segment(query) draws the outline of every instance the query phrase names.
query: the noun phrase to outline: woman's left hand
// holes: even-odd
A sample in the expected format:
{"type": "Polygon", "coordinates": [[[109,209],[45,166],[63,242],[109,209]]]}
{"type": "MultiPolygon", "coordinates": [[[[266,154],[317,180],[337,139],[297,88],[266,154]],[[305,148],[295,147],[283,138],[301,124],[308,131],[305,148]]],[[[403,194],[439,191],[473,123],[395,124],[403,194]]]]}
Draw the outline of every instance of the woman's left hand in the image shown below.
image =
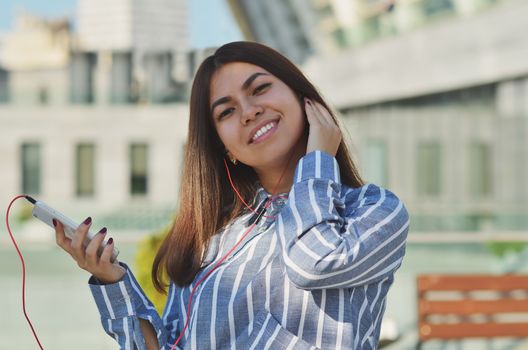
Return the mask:
{"type": "Polygon", "coordinates": [[[309,153],[316,150],[323,151],[333,156],[336,155],[342,136],[339,127],[337,126],[328,110],[322,105],[314,101],[304,98],[306,114],[309,125],[309,134],[306,153],[309,153]]]}

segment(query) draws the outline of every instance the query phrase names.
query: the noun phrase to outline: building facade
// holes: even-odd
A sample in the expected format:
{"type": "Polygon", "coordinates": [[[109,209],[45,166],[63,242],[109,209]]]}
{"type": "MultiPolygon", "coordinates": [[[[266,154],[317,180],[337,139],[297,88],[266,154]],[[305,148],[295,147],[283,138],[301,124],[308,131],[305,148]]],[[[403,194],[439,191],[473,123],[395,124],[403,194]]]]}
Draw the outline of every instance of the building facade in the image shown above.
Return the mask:
{"type": "Polygon", "coordinates": [[[347,126],[366,180],[382,184],[402,195],[412,214],[414,231],[471,231],[486,230],[505,231],[526,230],[528,226],[528,181],[526,177],[528,156],[528,62],[525,58],[528,47],[524,34],[528,29],[524,16],[528,11],[528,1],[513,0],[500,2],[485,10],[467,17],[456,17],[415,31],[373,42],[362,49],[351,49],[332,57],[315,57],[305,65],[305,70],[343,116],[343,122],[347,126]]]}
{"type": "Polygon", "coordinates": [[[106,225],[116,230],[147,232],[167,225],[173,215],[177,197],[182,155],[186,135],[188,112],[186,104],[192,75],[208,50],[188,50],[187,43],[185,1],[118,1],[109,5],[99,1],[80,1],[78,11],[78,32],[71,32],[68,20],[45,20],[25,13],[19,17],[14,28],[2,38],[0,64],[0,152],[4,170],[0,176],[0,196],[11,199],[15,194],[26,193],[49,203],[79,221],[89,212],[97,224],[106,225]]]}
{"type": "MultiPolygon", "coordinates": [[[[343,49],[335,54],[315,56],[306,60],[302,68],[340,114],[357,161],[366,180],[388,187],[400,195],[411,210],[414,232],[459,231],[515,231],[528,229],[528,61],[524,58],[528,48],[524,35],[528,30],[523,14],[528,12],[528,2],[523,0],[503,0],[463,16],[451,17],[356,48],[343,49]]],[[[0,173],[0,193],[4,199],[19,193],[33,194],[80,220],[86,212],[113,228],[151,230],[167,223],[175,208],[188,120],[187,98],[190,80],[200,62],[210,51],[151,51],[142,55],[140,73],[134,69],[135,49],[110,50],[104,47],[82,50],[77,38],[68,37],[72,45],[60,66],[45,70],[13,69],[8,65],[0,73],[0,83],[8,86],[0,112],[0,149],[5,171],[0,173]],[[39,81],[51,83],[47,99],[39,99],[39,81]],[[26,91],[19,87],[19,81],[33,82],[26,91]],[[25,74],[25,80],[15,76],[25,74]]],[[[3,52],[10,52],[9,40],[4,40],[3,52]]]]}
{"type": "Polygon", "coordinates": [[[496,3],[509,0],[306,0],[277,0],[263,1],[241,0],[229,0],[230,6],[246,38],[264,43],[275,48],[297,63],[302,63],[311,56],[321,56],[334,55],[347,48],[358,48],[386,37],[397,36],[455,17],[468,17],[490,8],[496,3]]]}
{"type": "Polygon", "coordinates": [[[178,57],[188,53],[187,13],[186,2],[182,0],[177,1],[161,0],[138,0],[115,1],[110,4],[102,0],[81,0],[78,4],[78,33],[75,47],[72,66],[74,99],[78,102],[119,104],[139,102],[167,103],[185,99],[185,83],[189,80],[187,75],[182,79],[180,74],[171,74],[182,70],[174,69],[176,65],[180,65],[181,61],[178,57]]]}
{"type": "Polygon", "coordinates": [[[27,13],[21,13],[15,20],[14,29],[4,36],[0,61],[10,79],[5,78],[4,95],[9,95],[9,103],[17,105],[29,104],[33,105],[56,104],[68,104],[68,85],[69,75],[68,68],[70,61],[70,48],[72,38],[69,21],[65,19],[47,20],[33,16],[27,13]]]}

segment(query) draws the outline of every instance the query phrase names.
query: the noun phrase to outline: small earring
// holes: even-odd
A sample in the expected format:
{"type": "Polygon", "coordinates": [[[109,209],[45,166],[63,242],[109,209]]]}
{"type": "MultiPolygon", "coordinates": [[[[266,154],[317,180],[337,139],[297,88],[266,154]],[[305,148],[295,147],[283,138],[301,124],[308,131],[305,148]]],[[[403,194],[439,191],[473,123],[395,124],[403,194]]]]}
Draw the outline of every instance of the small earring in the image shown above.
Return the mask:
{"type": "Polygon", "coordinates": [[[235,165],[237,165],[238,161],[236,158],[231,155],[231,153],[227,152],[227,155],[230,161],[235,165]]]}

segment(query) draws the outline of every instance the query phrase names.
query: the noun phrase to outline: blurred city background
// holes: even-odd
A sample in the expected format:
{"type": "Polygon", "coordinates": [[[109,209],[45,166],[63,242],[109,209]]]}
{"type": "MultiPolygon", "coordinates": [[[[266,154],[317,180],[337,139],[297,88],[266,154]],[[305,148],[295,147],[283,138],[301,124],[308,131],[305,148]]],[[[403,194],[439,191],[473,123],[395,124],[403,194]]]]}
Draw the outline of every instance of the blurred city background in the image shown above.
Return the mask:
{"type": "MultiPolygon", "coordinates": [[[[396,191],[411,213],[411,225],[406,258],[388,298],[383,334],[389,344],[386,349],[414,349],[418,338],[416,276],[423,273],[477,273],[496,274],[528,272],[528,11],[527,0],[115,0],[1,1],[0,11],[0,195],[5,209],[13,196],[24,192],[42,200],[80,222],[90,214],[96,229],[107,225],[121,252],[120,256],[138,275],[147,276],[152,252],[175,210],[188,117],[188,97],[193,75],[202,59],[223,43],[236,40],[255,40],[276,48],[299,65],[339,114],[364,179],[396,191]]],[[[87,286],[88,274],[78,269],[69,256],[55,246],[53,231],[31,217],[31,207],[19,200],[14,207],[9,223],[26,257],[28,310],[42,342],[47,349],[116,349],[114,342],[104,334],[87,286]]],[[[0,349],[37,349],[21,310],[21,266],[5,227],[0,228],[0,349]]],[[[456,342],[427,341],[423,349],[528,349],[527,340],[508,338],[493,340],[472,339],[456,342]]]]}

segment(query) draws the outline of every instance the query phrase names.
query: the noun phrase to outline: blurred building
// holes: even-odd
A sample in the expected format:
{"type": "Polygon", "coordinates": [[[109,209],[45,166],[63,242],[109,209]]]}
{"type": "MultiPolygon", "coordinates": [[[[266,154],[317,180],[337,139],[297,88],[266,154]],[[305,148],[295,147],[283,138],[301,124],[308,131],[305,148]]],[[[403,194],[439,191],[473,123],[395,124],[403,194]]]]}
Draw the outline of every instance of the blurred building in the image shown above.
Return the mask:
{"type": "Polygon", "coordinates": [[[8,101],[9,97],[8,92],[8,73],[1,65],[0,67],[0,103],[4,103],[8,101]]]}
{"type": "Polygon", "coordinates": [[[364,47],[352,48],[332,57],[315,58],[305,65],[306,71],[343,115],[358,153],[361,166],[367,180],[382,184],[401,194],[412,213],[414,231],[493,230],[499,231],[526,230],[528,226],[528,107],[528,43],[524,33],[528,32],[528,23],[524,18],[528,10],[528,2],[523,0],[504,0],[471,15],[445,17],[415,30],[373,41],[364,47]]]}
{"type": "Polygon", "coordinates": [[[0,151],[4,171],[0,175],[0,196],[7,199],[18,193],[27,193],[46,201],[79,220],[89,211],[98,225],[107,225],[114,230],[138,231],[155,229],[167,224],[173,213],[178,191],[181,160],[187,131],[188,107],[180,101],[187,101],[192,76],[198,65],[211,50],[189,50],[187,44],[185,1],[122,1],[110,4],[99,1],[79,1],[78,32],[72,32],[68,20],[46,20],[25,13],[17,17],[15,28],[0,39],[0,151]]]}
{"type": "Polygon", "coordinates": [[[63,104],[68,103],[68,94],[71,34],[69,22],[65,19],[53,20],[47,20],[24,13],[16,17],[13,31],[6,34],[3,40],[1,59],[2,65],[9,75],[9,85],[3,89],[3,95],[10,95],[10,103],[19,104],[45,104],[52,103],[63,104]]]}
{"type": "Polygon", "coordinates": [[[362,171],[367,180],[390,188],[403,197],[412,214],[412,228],[416,231],[433,231],[524,230],[528,228],[528,65],[526,58],[528,23],[525,18],[528,11],[528,0],[354,0],[272,1],[260,2],[231,0],[230,4],[247,37],[267,43],[303,64],[304,70],[343,116],[362,171]]]}
{"type": "MultiPolygon", "coordinates": [[[[326,6],[347,19],[346,5],[355,11],[365,4],[378,4],[380,23],[394,21],[396,30],[375,30],[376,35],[357,34],[351,28],[346,37],[362,37],[339,45],[331,31],[306,36],[314,56],[290,55],[304,60],[303,69],[344,117],[354,151],[366,180],[388,187],[400,195],[411,210],[413,231],[493,231],[526,230],[528,226],[528,95],[527,26],[528,0],[445,0],[434,2],[400,0],[391,4],[372,1],[312,1],[313,6],[326,6]]],[[[112,228],[149,229],[166,223],[176,202],[188,118],[187,101],[190,81],[197,67],[210,50],[179,50],[185,40],[165,41],[133,40],[134,17],[143,22],[146,17],[132,15],[135,11],[120,2],[109,7],[107,13],[116,23],[115,33],[108,29],[108,38],[96,28],[106,26],[100,2],[80,2],[79,14],[86,17],[81,21],[78,35],[71,33],[65,23],[33,19],[17,20],[17,27],[0,41],[0,121],[1,128],[0,149],[5,170],[0,175],[0,195],[6,199],[20,192],[32,194],[72,213],[98,215],[112,228]],[[123,12],[122,22],[118,21],[112,11],[123,12]]],[[[335,19],[339,26],[369,28],[365,10],[355,20],[335,19]]],[[[169,20],[161,20],[166,38],[179,27],[169,20]]],[[[287,1],[258,2],[259,6],[283,6],[287,1]]],[[[243,17],[242,4],[232,2],[233,8],[243,17]]],[[[286,39],[288,27],[280,27],[286,39]]],[[[260,33],[255,22],[254,33],[260,33]]]]}
{"type": "Polygon", "coordinates": [[[132,51],[142,53],[166,51],[170,52],[178,49],[182,51],[188,48],[187,19],[188,15],[185,1],[177,0],[126,0],[110,2],[103,0],[79,0],[77,9],[78,37],[80,48],[89,51],[132,51]]]}
{"type": "Polygon", "coordinates": [[[132,0],[112,2],[101,0],[80,0],[78,4],[78,33],[72,70],[74,84],[72,88],[74,102],[88,102],[94,99],[101,103],[127,103],[136,101],[171,102],[182,98],[185,94],[185,84],[189,79],[189,74],[182,74],[182,69],[173,69],[175,65],[182,63],[178,57],[188,52],[187,13],[185,1],[161,0],[132,0]]]}
{"type": "Polygon", "coordinates": [[[4,43],[4,34],[0,32],[0,103],[4,103],[7,102],[8,98],[8,73],[4,66],[3,58],[4,54],[3,55],[4,43]]]}
{"type": "Polygon", "coordinates": [[[186,100],[190,81],[195,68],[196,58],[208,50],[193,51],[187,47],[187,14],[185,1],[133,1],[118,1],[110,6],[102,1],[78,1],[78,31],[72,33],[68,19],[46,20],[24,12],[17,16],[13,30],[5,34],[0,43],[0,65],[9,77],[9,85],[4,94],[10,96],[9,103],[14,105],[79,104],[169,103],[186,100]]]}
{"type": "Polygon", "coordinates": [[[229,0],[230,7],[246,38],[264,43],[277,49],[297,63],[302,63],[310,56],[332,55],[344,49],[359,47],[384,37],[406,33],[455,15],[465,17],[477,13],[502,0],[306,0],[277,0],[263,1],[241,0],[229,0]]]}

